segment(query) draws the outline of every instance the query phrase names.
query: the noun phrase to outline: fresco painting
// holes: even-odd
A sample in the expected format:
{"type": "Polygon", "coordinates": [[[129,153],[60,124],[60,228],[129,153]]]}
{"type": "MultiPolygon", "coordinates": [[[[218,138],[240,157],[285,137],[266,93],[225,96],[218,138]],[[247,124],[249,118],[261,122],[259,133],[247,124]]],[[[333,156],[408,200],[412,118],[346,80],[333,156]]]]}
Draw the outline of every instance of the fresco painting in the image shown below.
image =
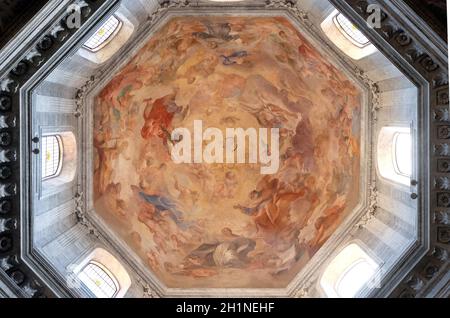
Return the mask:
{"type": "Polygon", "coordinates": [[[96,99],[94,113],[94,205],[96,213],[129,245],[147,267],[169,288],[284,288],[323,245],[358,202],[360,171],[361,92],[343,72],[334,66],[311,45],[286,19],[277,17],[183,17],[170,20],[104,88],[96,99]],[[280,128],[280,168],[275,174],[261,175],[259,164],[176,164],[171,159],[171,132],[178,127],[192,128],[194,120],[202,120],[205,127],[232,128],[280,128]]]}

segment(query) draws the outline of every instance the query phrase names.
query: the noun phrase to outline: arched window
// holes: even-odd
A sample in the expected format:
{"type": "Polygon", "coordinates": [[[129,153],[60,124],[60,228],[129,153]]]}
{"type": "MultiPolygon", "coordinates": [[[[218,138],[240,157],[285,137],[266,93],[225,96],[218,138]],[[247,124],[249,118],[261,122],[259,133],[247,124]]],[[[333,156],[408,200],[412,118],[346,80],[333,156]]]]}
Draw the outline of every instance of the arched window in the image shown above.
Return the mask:
{"type": "Polygon", "coordinates": [[[342,14],[338,13],[334,18],[333,20],[335,24],[345,36],[357,46],[362,48],[370,44],[370,42],[367,37],[365,37],[359,29],[342,14]]]}
{"type": "Polygon", "coordinates": [[[337,10],[334,10],[321,24],[321,28],[326,36],[342,51],[354,60],[359,60],[372,54],[378,51],[376,48],[369,40],[350,20],[337,10]]]}
{"type": "Polygon", "coordinates": [[[351,298],[356,297],[363,287],[373,280],[379,271],[379,266],[357,243],[352,243],[342,250],[332,261],[325,270],[320,281],[320,285],[327,297],[334,298],[351,298]]]}
{"type": "Polygon", "coordinates": [[[385,127],[381,129],[378,139],[377,154],[378,167],[379,172],[382,177],[394,182],[409,185],[411,180],[413,163],[412,140],[410,128],[398,127],[385,127]]]}
{"type": "Polygon", "coordinates": [[[85,42],[84,47],[93,53],[98,51],[108,44],[112,39],[119,31],[122,25],[122,23],[117,17],[113,15],[106,22],[85,42]]]}
{"type": "Polygon", "coordinates": [[[372,278],[376,271],[376,266],[373,265],[368,261],[364,259],[360,259],[353,264],[341,277],[338,282],[336,288],[337,294],[341,297],[347,298],[351,298],[355,296],[361,288],[364,283],[367,282],[368,278],[372,278]]]}
{"type": "Polygon", "coordinates": [[[136,26],[130,20],[131,16],[126,12],[119,9],[101,25],[95,33],[89,38],[84,43],[77,53],[80,57],[88,61],[97,64],[103,64],[119,51],[131,37],[136,26]]]}
{"type": "Polygon", "coordinates": [[[126,270],[117,258],[103,248],[95,248],[88,256],[83,258],[77,265],[70,269],[81,284],[80,285],[81,290],[89,289],[89,294],[91,294],[98,298],[119,298],[124,297],[131,285],[131,279],[126,270]]]}
{"type": "Polygon", "coordinates": [[[56,127],[44,127],[39,141],[40,149],[40,155],[36,158],[38,159],[36,167],[39,171],[36,175],[40,178],[37,185],[40,196],[47,196],[62,191],[71,187],[76,175],[77,167],[77,144],[75,135],[70,131],[65,131],[56,127]]]}
{"type": "Polygon", "coordinates": [[[61,136],[57,135],[46,135],[48,136],[43,136],[42,141],[42,179],[45,180],[56,177],[59,175],[62,169],[63,147],[61,136]]]}
{"type": "Polygon", "coordinates": [[[410,133],[402,132],[397,132],[394,137],[394,145],[393,149],[394,153],[394,167],[396,172],[400,175],[407,177],[411,177],[412,171],[412,161],[411,163],[412,145],[411,137],[410,133]]]}
{"type": "Polygon", "coordinates": [[[120,287],[118,282],[116,278],[107,270],[105,266],[95,261],[91,261],[82,269],[78,275],[78,277],[83,284],[98,298],[112,298],[116,296],[118,292],[120,287]]]}

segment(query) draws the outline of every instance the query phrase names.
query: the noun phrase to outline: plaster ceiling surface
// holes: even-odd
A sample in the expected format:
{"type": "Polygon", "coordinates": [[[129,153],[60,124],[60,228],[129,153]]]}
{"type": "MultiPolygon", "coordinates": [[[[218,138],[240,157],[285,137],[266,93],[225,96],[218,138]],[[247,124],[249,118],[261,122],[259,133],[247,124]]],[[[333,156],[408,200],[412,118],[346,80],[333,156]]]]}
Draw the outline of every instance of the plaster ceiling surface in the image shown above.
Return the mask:
{"type": "MultiPolygon", "coordinates": [[[[94,118],[94,134],[93,191],[95,212],[145,263],[166,286],[174,288],[284,288],[308,262],[358,204],[360,188],[361,109],[362,93],[344,73],[319,53],[287,19],[279,17],[174,17],[161,28],[126,66],[113,76],[95,99],[94,118]],[[193,133],[195,120],[203,121],[203,129],[214,127],[225,133],[227,128],[279,128],[279,169],[272,174],[261,174],[261,163],[175,163],[170,153],[182,139],[172,141],[171,133],[182,126],[193,133]]],[[[208,147],[208,141],[203,141],[203,147],[208,147]]]]}

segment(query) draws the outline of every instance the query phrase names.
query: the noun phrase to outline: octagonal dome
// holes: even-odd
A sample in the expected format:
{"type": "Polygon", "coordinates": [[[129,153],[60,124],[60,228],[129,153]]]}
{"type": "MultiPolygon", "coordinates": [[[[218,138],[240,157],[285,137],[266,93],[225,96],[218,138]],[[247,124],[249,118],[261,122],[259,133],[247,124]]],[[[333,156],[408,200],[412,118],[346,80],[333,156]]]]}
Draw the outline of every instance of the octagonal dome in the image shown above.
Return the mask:
{"type": "MultiPolygon", "coordinates": [[[[434,269],[445,272],[442,245],[436,241],[445,236],[441,215],[431,217],[435,207],[446,207],[445,178],[429,182],[428,162],[446,154],[445,143],[435,143],[433,154],[425,152],[436,131],[444,142],[447,133],[441,127],[447,119],[446,64],[436,54],[423,49],[439,62],[433,63],[423,54],[412,66],[409,51],[418,44],[415,31],[399,53],[398,38],[370,28],[351,8],[335,0],[275,1],[244,0],[232,5],[204,0],[200,2],[121,0],[81,9],[87,19],[80,30],[63,31],[66,26],[26,28],[46,35],[26,51],[8,50],[23,59],[12,69],[7,66],[0,93],[3,107],[21,111],[13,116],[5,109],[4,122],[13,135],[4,134],[4,141],[12,144],[5,158],[12,160],[20,142],[20,183],[4,183],[1,212],[3,221],[1,266],[25,294],[88,297],[97,295],[81,281],[75,286],[87,265],[99,262],[117,283],[116,297],[197,297],[201,296],[270,297],[386,297],[392,295],[428,295],[429,285],[417,276],[410,278],[410,268],[432,258],[434,269]],[[254,141],[273,131],[275,137],[262,144],[268,151],[232,144],[233,132],[246,131],[254,141]],[[190,139],[195,149],[185,145],[187,162],[181,163],[173,151],[190,139]],[[233,154],[245,149],[241,164],[223,161],[224,151],[233,154]],[[37,291],[30,270],[42,277],[37,291]],[[268,157],[272,169],[262,174],[268,157]],[[206,156],[196,156],[196,149],[207,150],[206,156]],[[193,123],[201,123],[197,140],[193,123]],[[424,69],[435,74],[433,78],[424,75],[424,69]],[[228,129],[232,129],[232,137],[226,138],[228,129]]],[[[383,26],[392,25],[394,6],[384,3],[388,17],[383,26]]],[[[53,21],[63,21],[59,11],[51,11],[53,21]]],[[[445,163],[439,158],[437,169],[445,169],[445,163]]]]}
{"type": "MultiPolygon", "coordinates": [[[[95,98],[94,109],[93,205],[95,212],[114,233],[121,238],[163,284],[171,288],[285,288],[356,207],[360,200],[361,154],[362,91],[339,67],[335,66],[314,47],[285,17],[225,17],[203,16],[198,17],[179,17],[169,20],[119,72],[114,75],[95,98]],[[170,136],[177,128],[185,128],[194,134],[194,121],[202,121],[203,129],[216,128],[225,134],[228,128],[254,129],[261,135],[260,128],[279,129],[279,148],[269,154],[278,155],[279,164],[271,174],[261,174],[261,163],[255,163],[177,163],[172,160],[171,152],[177,143],[170,136]]],[[[205,149],[211,141],[205,139],[202,143],[205,149]]],[[[226,151],[220,146],[214,152],[226,151]]],[[[247,148],[246,161],[251,152],[247,148]]]]}

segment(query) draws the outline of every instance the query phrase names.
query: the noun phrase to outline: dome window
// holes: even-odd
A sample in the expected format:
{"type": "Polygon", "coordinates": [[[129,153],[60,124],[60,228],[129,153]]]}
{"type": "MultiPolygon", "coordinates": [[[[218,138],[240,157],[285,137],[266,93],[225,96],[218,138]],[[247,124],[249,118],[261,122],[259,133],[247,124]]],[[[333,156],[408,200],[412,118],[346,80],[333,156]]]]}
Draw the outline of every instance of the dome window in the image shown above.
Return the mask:
{"type": "Polygon", "coordinates": [[[106,268],[106,267],[99,263],[94,261],[91,261],[84,267],[78,275],[78,277],[83,284],[98,298],[114,298],[117,294],[119,290],[119,286],[117,280],[106,268]]]}
{"type": "Polygon", "coordinates": [[[411,177],[412,171],[412,160],[411,155],[412,151],[411,144],[411,134],[403,132],[401,133],[397,133],[394,137],[394,145],[393,149],[394,153],[394,166],[396,173],[405,177],[411,177]]]}
{"type": "Polygon", "coordinates": [[[102,248],[95,248],[88,256],[83,258],[80,262],[70,269],[76,277],[77,286],[82,292],[84,296],[100,298],[123,298],[126,294],[131,285],[131,278],[124,267],[115,256],[102,248]]]}
{"type": "Polygon", "coordinates": [[[411,128],[397,127],[383,127],[379,133],[377,149],[377,160],[379,173],[384,178],[390,181],[408,186],[410,185],[411,179],[413,172],[413,153],[411,132],[411,128]]]}
{"type": "Polygon", "coordinates": [[[83,46],[87,49],[92,52],[97,52],[109,43],[119,31],[122,25],[122,23],[117,17],[113,15],[87,40],[83,46]]]}
{"type": "Polygon", "coordinates": [[[351,58],[355,60],[360,60],[369,56],[377,52],[378,50],[362,32],[344,15],[337,10],[335,10],[327,16],[321,24],[321,28],[324,33],[334,45],[351,58]]]}
{"type": "Polygon", "coordinates": [[[367,37],[365,37],[359,29],[342,14],[340,13],[334,17],[334,22],[335,24],[346,37],[356,45],[362,48],[370,44],[370,42],[367,37]]]}
{"type": "Polygon", "coordinates": [[[60,174],[62,167],[63,148],[62,143],[61,137],[57,135],[49,135],[43,137],[42,142],[42,179],[45,180],[56,177],[60,174]]]}
{"type": "Polygon", "coordinates": [[[320,285],[327,297],[334,298],[356,298],[363,288],[373,282],[379,272],[380,266],[361,248],[359,244],[353,243],[343,249],[331,262],[326,268],[320,281],[320,285]]]}

